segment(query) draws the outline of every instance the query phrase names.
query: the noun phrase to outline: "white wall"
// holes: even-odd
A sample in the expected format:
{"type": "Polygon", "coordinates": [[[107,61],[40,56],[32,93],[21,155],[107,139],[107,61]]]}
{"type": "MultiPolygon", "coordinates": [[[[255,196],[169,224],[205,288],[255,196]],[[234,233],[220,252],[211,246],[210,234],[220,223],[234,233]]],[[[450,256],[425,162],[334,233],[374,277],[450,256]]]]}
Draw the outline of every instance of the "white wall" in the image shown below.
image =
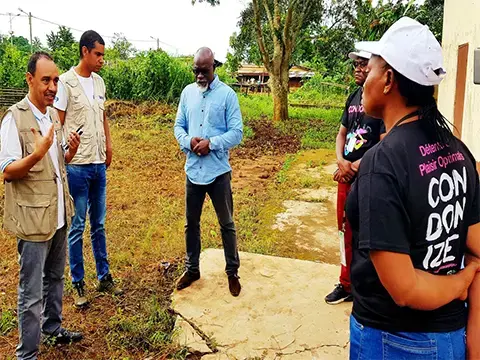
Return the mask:
{"type": "Polygon", "coordinates": [[[447,71],[447,75],[440,86],[438,102],[440,110],[446,118],[453,123],[454,119],[454,105],[456,85],[458,47],[463,44],[469,43],[469,50],[467,70],[467,76],[463,122],[462,131],[462,139],[467,145],[475,157],[477,161],[480,161],[480,85],[473,84],[473,73],[474,49],[480,47],[480,0],[445,0],[445,15],[444,20],[442,45],[444,50],[444,65],[447,71]]]}

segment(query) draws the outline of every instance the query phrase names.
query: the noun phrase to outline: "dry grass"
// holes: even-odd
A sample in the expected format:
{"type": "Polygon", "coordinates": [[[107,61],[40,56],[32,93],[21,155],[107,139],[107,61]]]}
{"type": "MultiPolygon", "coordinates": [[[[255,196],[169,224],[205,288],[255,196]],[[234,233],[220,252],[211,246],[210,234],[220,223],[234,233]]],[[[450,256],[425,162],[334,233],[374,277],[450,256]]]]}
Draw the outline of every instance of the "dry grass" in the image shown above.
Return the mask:
{"type": "MultiPolygon", "coordinates": [[[[149,356],[155,359],[168,357],[184,358],[186,349],[177,348],[172,341],[173,319],[168,311],[174,280],[182,270],[182,260],[184,253],[184,155],[179,150],[173,135],[173,114],[175,109],[160,104],[153,110],[143,105],[117,104],[109,111],[120,114],[112,123],[111,129],[115,151],[113,165],[108,171],[107,230],[109,258],[113,275],[125,290],[125,297],[99,296],[94,290],[96,283],[94,260],[89,242],[85,237],[86,284],[92,299],[89,309],[79,311],[73,307],[73,293],[67,269],[64,303],[64,326],[84,332],[85,338],[80,344],[55,348],[41,346],[43,360],[72,359],[143,359],[149,356]],[[172,264],[167,272],[162,266],[162,261],[172,264]]],[[[282,167],[286,155],[265,153],[259,148],[256,156],[252,156],[252,146],[247,144],[248,155],[239,150],[232,153],[234,198],[240,250],[274,255],[291,256],[294,251],[282,234],[275,234],[271,227],[277,213],[282,210],[281,203],[290,191],[287,184],[277,182],[277,173],[282,167]]],[[[17,338],[15,318],[18,269],[15,238],[0,231],[0,309],[2,313],[0,320],[0,358],[13,357],[17,338]]],[[[207,200],[202,219],[202,247],[221,247],[220,232],[212,205],[207,200]]]]}
{"type": "MultiPolygon", "coordinates": [[[[106,222],[109,256],[113,276],[125,290],[124,297],[99,296],[94,290],[96,283],[94,260],[89,240],[85,238],[84,252],[86,268],[86,282],[92,302],[88,309],[80,311],[73,307],[73,293],[67,268],[64,303],[64,325],[68,328],[82,331],[86,338],[79,344],[55,348],[41,346],[42,360],[129,359],[145,359],[184,358],[187,351],[173,344],[173,318],[168,312],[174,280],[183,271],[184,239],[184,154],[179,150],[173,135],[173,123],[175,108],[161,104],[136,104],[114,101],[108,109],[112,122],[111,129],[114,146],[114,162],[108,171],[107,218],[106,222]]],[[[301,153],[296,156],[287,154],[298,150],[300,144],[297,136],[279,135],[278,131],[263,120],[253,126],[255,133],[245,141],[244,147],[233,151],[232,157],[235,216],[240,250],[250,252],[307,259],[311,259],[312,255],[291,243],[292,234],[272,230],[276,215],[284,210],[283,201],[295,196],[292,189],[300,187],[322,186],[324,179],[300,177],[292,171],[292,165],[302,162],[309,168],[319,167],[331,154],[325,152],[310,158],[301,153]],[[284,144],[272,151],[271,142],[284,144]]],[[[16,299],[18,272],[16,239],[0,230],[0,359],[12,359],[17,340],[16,319],[16,299]]],[[[202,218],[202,248],[221,247],[220,233],[212,204],[206,201],[202,218]]]]}

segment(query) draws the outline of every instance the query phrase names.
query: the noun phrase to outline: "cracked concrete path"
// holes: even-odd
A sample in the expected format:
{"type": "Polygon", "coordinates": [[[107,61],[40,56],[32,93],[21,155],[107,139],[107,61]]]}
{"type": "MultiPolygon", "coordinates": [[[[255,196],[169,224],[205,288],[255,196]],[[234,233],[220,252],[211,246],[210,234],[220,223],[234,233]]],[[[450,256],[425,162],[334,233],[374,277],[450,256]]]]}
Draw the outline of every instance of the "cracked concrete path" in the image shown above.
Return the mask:
{"type": "Polygon", "coordinates": [[[332,279],[338,278],[339,270],[338,266],[293,259],[281,258],[240,252],[241,266],[239,273],[243,290],[237,299],[229,294],[227,277],[224,273],[225,262],[222,250],[208,249],[201,254],[201,266],[202,278],[190,287],[174,294],[172,307],[179,315],[177,323],[177,340],[204,359],[214,360],[233,359],[314,359],[339,360],[348,358],[348,320],[351,309],[351,303],[330,306],[323,301],[324,297],[332,288],[332,279]]]}

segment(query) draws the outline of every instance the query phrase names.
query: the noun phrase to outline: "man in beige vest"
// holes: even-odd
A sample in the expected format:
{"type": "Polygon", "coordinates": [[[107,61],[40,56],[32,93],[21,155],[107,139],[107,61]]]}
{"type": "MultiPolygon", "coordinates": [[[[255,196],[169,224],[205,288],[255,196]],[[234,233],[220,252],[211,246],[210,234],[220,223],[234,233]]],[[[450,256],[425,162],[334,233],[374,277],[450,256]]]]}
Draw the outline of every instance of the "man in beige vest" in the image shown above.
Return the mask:
{"type": "Polygon", "coordinates": [[[99,283],[97,287],[98,291],[119,295],[123,292],[114,284],[110,271],[107,254],[105,228],[106,206],[106,169],[110,165],[112,157],[112,148],[108,122],[105,113],[105,85],[103,80],[97,73],[103,65],[104,47],[104,41],[100,35],[94,31],[90,30],[82,35],[80,41],[80,64],[61,75],[55,105],[59,113],[60,120],[67,132],[71,132],[81,128],[83,132],[82,140],[77,153],[67,167],[68,179],[76,211],[68,237],[69,247],[69,261],[73,285],[76,291],[75,298],[75,305],[82,308],[88,304],[85,288],[84,278],[83,239],[87,210],[88,208],[91,228],[91,240],[99,283]]]}
{"type": "Polygon", "coordinates": [[[2,120],[0,132],[0,165],[5,183],[5,200],[4,227],[18,238],[18,247],[20,267],[18,298],[19,343],[16,354],[18,359],[37,359],[41,331],[50,343],[68,343],[81,340],[83,335],[61,328],[64,271],[66,258],[66,232],[73,214],[73,205],[69,192],[65,164],[71,160],[76,152],[81,138],[76,132],[70,134],[65,142],[57,112],[52,107],[59,77],[57,68],[51,57],[47,53],[37,52],[30,58],[26,77],[29,88],[29,92],[26,98],[9,108],[2,120]]]}

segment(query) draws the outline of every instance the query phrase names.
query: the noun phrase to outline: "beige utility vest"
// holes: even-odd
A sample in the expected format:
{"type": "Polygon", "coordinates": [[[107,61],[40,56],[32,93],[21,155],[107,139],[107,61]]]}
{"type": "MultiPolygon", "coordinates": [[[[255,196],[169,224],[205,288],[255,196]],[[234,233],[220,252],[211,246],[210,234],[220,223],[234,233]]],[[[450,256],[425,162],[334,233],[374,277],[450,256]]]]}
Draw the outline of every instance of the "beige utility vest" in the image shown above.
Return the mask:
{"type": "Polygon", "coordinates": [[[79,81],[77,76],[72,68],[67,72],[61,75],[60,79],[64,85],[67,93],[68,101],[64,125],[64,133],[65,137],[82,127],[83,132],[78,150],[70,164],[82,165],[94,163],[97,159],[97,150],[99,154],[101,163],[106,161],[106,140],[104,128],[105,92],[105,85],[103,79],[95,73],[92,73],[94,84],[94,102],[92,106],[79,81]]]}
{"type": "MultiPolygon", "coordinates": [[[[40,242],[51,240],[58,228],[58,189],[57,184],[58,180],[52,160],[48,152],[45,156],[33,166],[24,178],[5,183],[4,228],[23,240],[40,242]]],[[[32,154],[35,148],[35,138],[30,128],[40,131],[39,125],[26,99],[23,100],[9,108],[15,121],[22,150],[22,158],[32,154]]],[[[71,219],[74,214],[74,206],[69,191],[62,144],[63,138],[62,128],[56,109],[50,108],[49,113],[54,125],[57,143],[59,167],[64,190],[66,225],[68,229],[71,223],[71,219]]]]}

